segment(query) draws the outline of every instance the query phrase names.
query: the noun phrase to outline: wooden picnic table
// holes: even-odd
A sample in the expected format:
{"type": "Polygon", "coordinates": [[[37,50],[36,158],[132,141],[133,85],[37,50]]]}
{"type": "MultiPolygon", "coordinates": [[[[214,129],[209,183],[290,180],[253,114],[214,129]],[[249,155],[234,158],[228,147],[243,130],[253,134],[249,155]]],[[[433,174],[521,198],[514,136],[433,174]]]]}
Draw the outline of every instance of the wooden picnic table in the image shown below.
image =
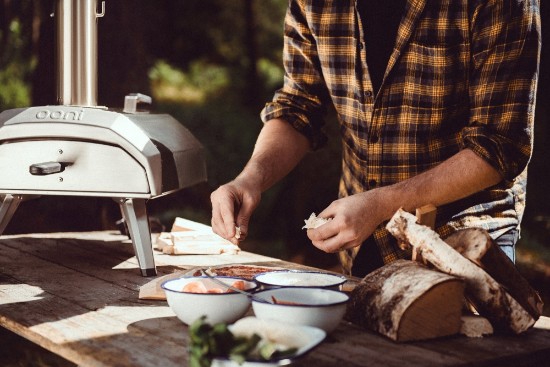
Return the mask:
{"type": "MultiPolygon", "coordinates": [[[[116,232],[102,232],[38,234],[0,237],[0,325],[80,366],[136,367],[143,366],[187,366],[188,328],[177,319],[165,301],[138,300],[139,287],[152,280],[140,275],[131,242],[116,232]]],[[[494,336],[479,338],[456,336],[420,342],[396,343],[377,334],[357,327],[345,321],[315,349],[294,364],[298,366],[400,366],[543,366],[550,358],[550,318],[542,317],[533,328],[520,336],[494,336]]],[[[160,276],[184,269],[233,263],[244,263],[295,268],[300,265],[243,251],[237,255],[196,255],[174,256],[155,253],[155,260],[160,276]]]]}

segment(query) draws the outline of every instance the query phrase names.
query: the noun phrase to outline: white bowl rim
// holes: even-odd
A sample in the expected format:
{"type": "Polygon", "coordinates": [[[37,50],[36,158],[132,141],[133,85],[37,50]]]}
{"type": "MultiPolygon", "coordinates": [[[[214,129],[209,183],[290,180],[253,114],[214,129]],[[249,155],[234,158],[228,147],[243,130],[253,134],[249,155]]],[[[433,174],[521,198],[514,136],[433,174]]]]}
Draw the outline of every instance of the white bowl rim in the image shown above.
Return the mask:
{"type": "Polygon", "coordinates": [[[320,271],[310,270],[289,269],[287,270],[278,270],[260,273],[255,275],[252,279],[259,284],[271,286],[275,287],[298,288],[298,287],[305,288],[329,288],[342,285],[348,280],[344,275],[333,273],[320,271]],[[263,281],[258,279],[260,276],[274,274],[276,273],[294,273],[315,274],[319,274],[336,278],[340,280],[332,284],[321,285],[317,286],[309,286],[297,285],[299,286],[292,285],[276,284],[263,281]]]}
{"type": "MultiPolygon", "coordinates": [[[[179,278],[171,279],[167,280],[161,283],[161,287],[165,292],[169,292],[177,294],[203,295],[212,296],[216,295],[221,296],[236,295],[247,296],[241,293],[233,291],[234,292],[214,293],[200,293],[180,291],[173,290],[166,287],[167,283],[178,281],[182,279],[194,279],[198,280],[205,279],[209,279],[209,276],[184,276],[179,278]]],[[[249,293],[254,293],[259,287],[258,283],[253,280],[249,280],[241,277],[229,276],[215,276],[215,278],[228,279],[242,280],[249,283],[253,283],[254,285],[253,287],[243,290],[249,293]]]]}
{"type": "Polygon", "coordinates": [[[296,307],[311,308],[328,307],[332,307],[337,305],[346,304],[350,300],[350,296],[344,292],[336,290],[320,288],[312,287],[277,287],[275,288],[265,289],[254,292],[255,295],[258,295],[262,293],[272,292],[283,289],[285,290],[292,289],[292,291],[297,290],[304,290],[311,291],[314,289],[325,292],[336,293],[344,296],[344,299],[340,301],[335,301],[330,303],[322,304],[297,304],[299,305],[287,304],[282,303],[280,304],[276,304],[266,301],[259,301],[254,298],[251,299],[252,303],[256,303],[267,304],[286,307],[296,307]]]}

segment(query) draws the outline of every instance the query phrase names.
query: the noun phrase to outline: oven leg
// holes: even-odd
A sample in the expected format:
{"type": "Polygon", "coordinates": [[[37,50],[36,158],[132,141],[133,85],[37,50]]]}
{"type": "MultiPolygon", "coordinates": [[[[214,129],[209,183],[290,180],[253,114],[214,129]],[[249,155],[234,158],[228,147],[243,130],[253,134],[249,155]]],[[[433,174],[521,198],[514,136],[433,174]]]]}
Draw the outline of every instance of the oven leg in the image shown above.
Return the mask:
{"type": "Polygon", "coordinates": [[[153,253],[149,223],[146,208],[146,199],[129,198],[131,199],[120,199],[119,201],[122,213],[128,228],[140,269],[142,276],[153,276],[157,275],[153,253]]]}
{"type": "Polygon", "coordinates": [[[23,195],[17,195],[5,194],[0,205],[0,234],[2,234],[9,223],[15,212],[19,206],[19,205],[23,199],[23,195]]]}

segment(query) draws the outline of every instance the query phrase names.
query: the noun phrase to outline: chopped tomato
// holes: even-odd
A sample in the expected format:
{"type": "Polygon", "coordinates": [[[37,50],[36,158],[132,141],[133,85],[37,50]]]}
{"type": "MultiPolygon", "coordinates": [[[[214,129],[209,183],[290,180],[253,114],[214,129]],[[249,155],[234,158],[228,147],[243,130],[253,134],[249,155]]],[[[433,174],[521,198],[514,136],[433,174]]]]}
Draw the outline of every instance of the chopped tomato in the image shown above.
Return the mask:
{"type": "MultiPolygon", "coordinates": [[[[232,287],[236,288],[240,290],[245,290],[245,282],[242,280],[237,280],[232,283],[232,287]]],[[[228,292],[232,290],[228,289],[228,292]]]]}
{"type": "Polygon", "coordinates": [[[203,283],[199,281],[188,282],[182,289],[183,292],[200,293],[207,293],[208,291],[203,283]]]}
{"type": "MultiPolygon", "coordinates": [[[[182,290],[183,292],[198,293],[229,293],[234,292],[229,288],[225,291],[220,288],[213,288],[207,289],[205,285],[200,281],[194,281],[188,283],[184,286],[182,290]]],[[[245,282],[242,280],[237,280],[232,283],[231,286],[240,290],[245,290],[245,282]]]]}
{"type": "Polygon", "coordinates": [[[208,289],[207,293],[224,293],[224,291],[220,288],[210,288],[212,289],[208,289]]]}

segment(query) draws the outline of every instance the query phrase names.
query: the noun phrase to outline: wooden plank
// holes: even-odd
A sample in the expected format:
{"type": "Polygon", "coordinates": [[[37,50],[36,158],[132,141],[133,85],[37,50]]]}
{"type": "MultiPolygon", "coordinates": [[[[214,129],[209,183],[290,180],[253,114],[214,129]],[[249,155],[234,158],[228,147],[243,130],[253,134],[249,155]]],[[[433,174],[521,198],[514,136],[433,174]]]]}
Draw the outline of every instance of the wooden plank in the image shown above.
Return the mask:
{"type": "MultiPolygon", "coordinates": [[[[126,239],[102,232],[83,234],[59,234],[14,236],[0,238],[0,324],[39,345],[81,366],[167,366],[187,366],[187,327],[177,319],[164,301],[138,301],[138,287],[152,279],[140,277],[131,246],[126,239]]],[[[550,323],[547,318],[542,318],[535,328],[518,337],[493,336],[480,339],[470,339],[460,336],[423,342],[400,344],[345,322],[316,349],[295,364],[299,366],[353,366],[376,365],[402,367],[405,359],[407,366],[456,366],[460,365],[483,366],[498,361],[498,365],[512,365],[508,361],[535,361],[538,357],[550,358],[550,323]]],[[[264,265],[297,268],[303,266],[249,253],[244,253],[233,258],[222,255],[194,256],[155,256],[160,270],[168,272],[193,267],[245,262],[264,265]]]]}

